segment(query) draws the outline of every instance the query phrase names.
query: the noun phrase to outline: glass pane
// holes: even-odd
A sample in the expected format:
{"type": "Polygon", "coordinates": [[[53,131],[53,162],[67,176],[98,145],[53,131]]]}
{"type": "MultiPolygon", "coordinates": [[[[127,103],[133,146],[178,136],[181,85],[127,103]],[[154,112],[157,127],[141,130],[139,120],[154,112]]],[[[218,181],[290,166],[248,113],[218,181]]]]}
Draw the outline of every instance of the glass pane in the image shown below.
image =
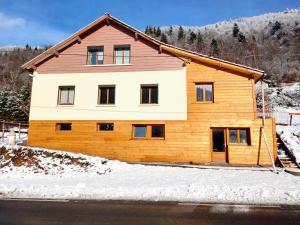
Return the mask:
{"type": "Polygon", "coordinates": [[[208,101],[213,101],[212,89],[212,85],[211,84],[207,84],[206,86],[205,84],[205,100],[208,101]]]}
{"type": "Polygon", "coordinates": [[[135,126],[134,129],[134,137],[146,137],[146,126],[135,126]]]}
{"type": "Polygon", "coordinates": [[[89,51],[89,64],[92,65],[96,65],[96,52],[97,54],[96,50],[92,49],[90,50],[89,51]]]}
{"type": "Polygon", "coordinates": [[[203,85],[196,85],[197,102],[202,102],[203,100],[203,85]]]}
{"type": "Polygon", "coordinates": [[[72,124],[70,123],[66,123],[64,124],[58,124],[58,129],[62,131],[72,130],[72,124]]]}
{"type": "Polygon", "coordinates": [[[224,135],[224,130],[222,129],[213,129],[212,133],[213,143],[213,151],[216,152],[224,152],[225,150],[225,145],[224,147],[225,142],[224,135]]]}
{"type": "Polygon", "coordinates": [[[149,103],[149,88],[147,87],[142,87],[142,104],[146,104],[149,103]]]}
{"type": "Polygon", "coordinates": [[[98,62],[96,63],[100,64],[103,64],[103,48],[99,48],[98,51],[98,62]]]}
{"type": "Polygon", "coordinates": [[[115,63],[118,64],[122,64],[123,62],[122,63],[123,56],[123,52],[122,48],[116,48],[115,51],[115,63]]]}
{"type": "Polygon", "coordinates": [[[151,87],[151,103],[153,103],[157,104],[158,102],[158,87],[151,87]]]}
{"type": "Polygon", "coordinates": [[[68,97],[68,104],[74,104],[74,96],[75,92],[74,88],[69,88],[68,91],[69,96],[68,97]]]}
{"type": "Polygon", "coordinates": [[[244,143],[247,144],[247,130],[243,129],[241,130],[240,131],[240,143],[244,143]]]}
{"type": "Polygon", "coordinates": [[[107,88],[103,87],[101,87],[100,90],[100,104],[107,104],[107,88]]]}
{"type": "Polygon", "coordinates": [[[64,88],[60,88],[60,99],[59,104],[68,104],[68,90],[64,88]]]}
{"type": "Polygon", "coordinates": [[[114,127],[114,124],[112,123],[103,123],[99,124],[99,130],[106,131],[112,131],[114,127]]]}
{"type": "Polygon", "coordinates": [[[237,130],[235,129],[230,129],[229,131],[229,135],[230,143],[237,143],[237,130]]]}
{"type": "Polygon", "coordinates": [[[110,87],[108,88],[109,90],[109,104],[115,104],[115,87],[110,87]]]}
{"type": "Polygon", "coordinates": [[[152,128],[152,137],[159,137],[163,138],[164,136],[164,125],[153,125],[152,128]]]}
{"type": "Polygon", "coordinates": [[[128,47],[126,48],[124,48],[124,64],[129,64],[130,62],[130,48],[128,47]]]}

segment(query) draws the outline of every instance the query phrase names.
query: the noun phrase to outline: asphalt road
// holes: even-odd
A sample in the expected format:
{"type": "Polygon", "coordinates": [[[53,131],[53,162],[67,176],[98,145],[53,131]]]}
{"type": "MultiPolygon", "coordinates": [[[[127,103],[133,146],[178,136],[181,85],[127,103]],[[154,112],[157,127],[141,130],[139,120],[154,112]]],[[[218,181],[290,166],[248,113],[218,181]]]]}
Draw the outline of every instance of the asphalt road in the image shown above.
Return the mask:
{"type": "Polygon", "coordinates": [[[159,203],[116,201],[73,201],[67,202],[39,201],[0,200],[0,225],[118,225],[158,225],[162,224],[167,225],[216,225],[252,225],[257,224],[264,225],[300,225],[300,207],[287,207],[283,206],[267,207],[262,207],[235,205],[198,204],[184,203],[159,203]]]}

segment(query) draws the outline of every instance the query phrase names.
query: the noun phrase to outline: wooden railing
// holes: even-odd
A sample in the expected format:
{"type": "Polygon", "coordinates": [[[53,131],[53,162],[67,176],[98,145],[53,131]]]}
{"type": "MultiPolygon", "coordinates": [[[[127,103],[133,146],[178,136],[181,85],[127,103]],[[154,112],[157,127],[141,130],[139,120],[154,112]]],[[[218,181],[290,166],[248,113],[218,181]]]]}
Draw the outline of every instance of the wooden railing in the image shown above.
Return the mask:
{"type": "Polygon", "coordinates": [[[21,138],[21,133],[28,133],[28,123],[21,122],[15,121],[10,121],[0,120],[0,122],[1,128],[0,126],[1,132],[1,140],[4,141],[5,135],[6,132],[10,132],[11,129],[15,129],[14,130],[18,135],[19,141],[21,138]]]}

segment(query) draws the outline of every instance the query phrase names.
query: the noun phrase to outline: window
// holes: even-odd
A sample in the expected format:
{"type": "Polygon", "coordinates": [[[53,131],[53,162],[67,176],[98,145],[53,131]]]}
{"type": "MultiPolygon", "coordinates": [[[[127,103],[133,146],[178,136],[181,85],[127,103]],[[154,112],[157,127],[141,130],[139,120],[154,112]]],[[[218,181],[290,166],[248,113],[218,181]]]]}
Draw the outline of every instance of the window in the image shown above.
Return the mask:
{"type": "Polygon", "coordinates": [[[99,86],[98,95],[98,104],[115,104],[115,86],[113,85],[102,85],[104,86],[99,86]]]}
{"type": "Polygon", "coordinates": [[[56,126],[56,130],[61,131],[71,131],[72,129],[72,123],[57,123],[56,126]]]}
{"type": "Polygon", "coordinates": [[[213,84],[211,83],[197,83],[196,86],[196,98],[197,102],[212,102],[214,101],[213,90],[213,84]]]}
{"type": "Polygon", "coordinates": [[[113,131],[114,129],[114,124],[112,123],[98,123],[97,126],[97,130],[100,131],[113,131]]]}
{"type": "Polygon", "coordinates": [[[88,65],[99,65],[103,64],[104,60],[104,50],[103,52],[104,48],[102,47],[88,47],[87,62],[88,65]]]}
{"type": "Polygon", "coordinates": [[[134,138],[146,138],[146,134],[147,126],[145,125],[134,125],[134,138]]]}
{"type": "Polygon", "coordinates": [[[164,138],[165,134],[164,136],[164,125],[152,125],[152,138],[164,138]]]}
{"type": "Polygon", "coordinates": [[[158,104],[158,85],[141,85],[141,104],[158,104]]]}
{"type": "Polygon", "coordinates": [[[250,145],[250,129],[248,128],[230,128],[229,131],[229,142],[235,144],[246,144],[250,145]]]}
{"type": "Polygon", "coordinates": [[[130,64],[130,46],[115,46],[114,51],[114,63],[117,64],[130,64]]]}
{"type": "Polygon", "coordinates": [[[165,137],[165,125],[158,124],[155,125],[133,125],[133,138],[152,139],[164,139],[165,137]]]}
{"type": "Polygon", "coordinates": [[[59,87],[58,100],[58,105],[74,105],[75,86],[61,86],[59,87]]]}

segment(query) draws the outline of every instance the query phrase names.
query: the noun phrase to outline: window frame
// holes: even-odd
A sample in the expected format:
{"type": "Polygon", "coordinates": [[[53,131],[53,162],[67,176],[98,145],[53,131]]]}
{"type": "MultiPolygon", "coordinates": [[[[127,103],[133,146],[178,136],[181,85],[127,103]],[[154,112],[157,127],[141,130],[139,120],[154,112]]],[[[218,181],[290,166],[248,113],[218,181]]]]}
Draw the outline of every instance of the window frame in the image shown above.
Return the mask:
{"type": "Polygon", "coordinates": [[[56,123],[55,128],[56,131],[61,132],[71,132],[73,129],[73,124],[71,123],[56,123]],[[68,124],[72,127],[71,128],[70,130],[61,130],[61,125],[64,124],[68,124]]]}
{"type": "Polygon", "coordinates": [[[214,83],[212,82],[196,82],[195,85],[196,97],[195,95],[196,99],[196,103],[214,103],[214,83]],[[207,101],[206,98],[206,85],[211,85],[212,87],[212,99],[211,101],[207,101]],[[196,88],[200,85],[203,85],[202,96],[202,101],[198,101],[197,94],[198,94],[197,91],[198,88],[196,88]]]}
{"type": "Polygon", "coordinates": [[[165,133],[166,135],[165,128],[165,124],[132,124],[132,139],[135,140],[165,140],[165,133]],[[162,126],[163,128],[163,137],[152,137],[152,130],[153,126],[162,126]],[[146,133],[145,137],[135,137],[135,127],[146,127],[146,133]]]}
{"type": "Polygon", "coordinates": [[[227,128],[228,130],[228,144],[233,145],[251,145],[251,135],[250,128],[237,128],[231,127],[233,128],[227,128]],[[237,142],[235,143],[236,142],[231,142],[230,137],[230,130],[236,130],[237,132],[237,142]],[[240,138],[240,130],[245,130],[246,132],[246,136],[247,140],[246,143],[241,143],[240,138]]]}
{"type": "Polygon", "coordinates": [[[140,104],[143,105],[158,105],[159,103],[159,85],[157,84],[141,84],[140,87],[140,104]],[[152,103],[151,98],[152,100],[151,95],[152,91],[151,87],[157,87],[157,103],[152,103]],[[148,103],[143,103],[143,88],[146,88],[144,87],[150,88],[149,90],[148,103]]]}
{"type": "Polygon", "coordinates": [[[116,103],[116,85],[98,85],[98,97],[97,104],[100,105],[115,105],[116,103]],[[107,97],[106,98],[106,103],[101,103],[101,88],[107,88],[106,93],[107,97]],[[114,103],[109,103],[109,97],[110,89],[108,88],[114,88],[114,103]]]}
{"type": "Polygon", "coordinates": [[[100,122],[96,124],[97,128],[96,126],[97,131],[102,132],[113,132],[115,130],[115,126],[113,122],[100,122]],[[107,124],[112,125],[112,130],[101,130],[101,125],[103,124],[107,124]]]}
{"type": "MultiPolygon", "coordinates": [[[[63,86],[58,86],[58,91],[57,104],[58,106],[69,105],[69,106],[74,105],[75,101],[75,85],[61,85],[63,86]],[[69,103],[61,103],[61,89],[63,88],[72,88],[74,89],[74,93],[73,102],[71,103],[67,102],[69,103]]],[[[69,93],[68,95],[68,102],[69,100],[69,93]]]]}
{"type": "Polygon", "coordinates": [[[87,48],[87,52],[86,65],[104,65],[104,46],[88,46],[87,48]],[[90,64],[89,61],[90,51],[88,50],[97,50],[96,53],[96,64],[90,64]],[[98,55],[100,47],[102,49],[103,57],[103,63],[101,64],[98,63],[98,55]]]}
{"type": "Polygon", "coordinates": [[[114,45],[113,52],[113,63],[116,65],[130,65],[131,63],[131,45],[127,44],[123,45],[114,45]],[[118,48],[122,48],[122,63],[120,64],[115,63],[117,62],[116,49],[118,48]],[[129,48],[129,63],[123,63],[125,62],[124,58],[125,60],[125,56],[124,52],[125,48],[129,48]]]}

